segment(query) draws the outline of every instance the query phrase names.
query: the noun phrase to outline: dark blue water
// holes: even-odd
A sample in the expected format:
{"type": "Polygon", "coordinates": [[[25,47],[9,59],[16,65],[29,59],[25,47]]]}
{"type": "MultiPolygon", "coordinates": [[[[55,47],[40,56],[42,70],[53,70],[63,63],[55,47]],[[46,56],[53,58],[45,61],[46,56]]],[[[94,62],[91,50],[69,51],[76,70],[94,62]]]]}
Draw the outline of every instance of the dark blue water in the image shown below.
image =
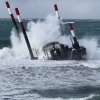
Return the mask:
{"type": "MultiPolygon", "coordinates": [[[[78,39],[85,37],[89,37],[87,38],[93,37],[97,38],[99,44],[100,42],[100,20],[94,19],[85,19],[87,20],[81,19],[65,19],[62,21],[67,22],[75,22],[73,25],[74,29],[77,39],[78,39]]],[[[0,19],[0,24],[1,22],[0,27],[0,48],[11,46],[10,35],[11,37],[11,31],[13,27],[13,23],[12,23],[11,19],[0,19]]],[[[38,19],[23,19],[23,22],[26,29],[26,27],[28,22],[31,20],[35,22],[39,21],[38,20],[38,19]]],[[[63,27],[64,33],[70,35],[70,31],[68,26],[66,23],[63,27]]],[[[21,31],[19,24],[16,18],[16,21],[20,31],[21,31]]],[[[41,19],[39,20],[43,21],[43,19],[41,19]]]]}

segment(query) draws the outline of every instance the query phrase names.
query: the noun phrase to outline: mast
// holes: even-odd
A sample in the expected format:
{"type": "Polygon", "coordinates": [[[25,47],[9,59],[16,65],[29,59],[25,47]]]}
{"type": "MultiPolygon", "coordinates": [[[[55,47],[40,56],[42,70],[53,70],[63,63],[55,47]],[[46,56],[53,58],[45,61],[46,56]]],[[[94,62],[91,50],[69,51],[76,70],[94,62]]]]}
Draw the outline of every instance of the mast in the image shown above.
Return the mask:
{"type": "Polygon", "coordinates": [[[10,6],[8,2],[4,2],[6,3],[6,6],[10,15],[12,21],[15,29],[17,33],[16,35],[17,35],[20,40],[19,30],[16,22],[16,21],[10,8],[10,6]]]}
{"type": "Polygon", "coordinates": [[[77,48],[76,49],[80,48],[79,43],[78,44],[77,39],[73,28],[72,23],[70,23],[68,24],[72,35],[74,41],[73,46],[73,48],[77,48]]]}
{"type": "Polygon", "coordinates": [[[58,9],[57,4],[55,4],[54,7],[56,15],[59,21],[60,29],[61,35],[65,35],[64,34],[61,23],[60,17],[58,9]]]}
{"type": "Polygon", "coordinates": [[[28,38],[26,32],[22,21],[20,17],[20,14],[18,8],[15,8],[15,11],[19,22],[24,36],[28,49],[31,57],[31,59],[35,59],[35,58],[32,51],[28,38]]]}

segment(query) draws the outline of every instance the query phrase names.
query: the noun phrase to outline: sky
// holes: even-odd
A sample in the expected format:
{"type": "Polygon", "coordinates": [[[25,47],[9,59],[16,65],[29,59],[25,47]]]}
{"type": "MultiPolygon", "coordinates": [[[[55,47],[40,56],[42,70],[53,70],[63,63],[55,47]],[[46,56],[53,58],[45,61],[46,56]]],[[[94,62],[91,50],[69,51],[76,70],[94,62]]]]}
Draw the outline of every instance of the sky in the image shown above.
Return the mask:
{"type": "Polygon", "coordinates": [[[8,1],[10,5],[12,11],[16,19],[15,7],[16,9],[16,7],[19,9],[20,15],[22,18],[41,18],[45,19],[47,15],[52,14],[50,15],[55,15],[54,4],[57,4],[58,6],[59,13],[61,17],[61,18],[66,19],[100,19],[100,0],[0,0],[0,18],[10,18],[8,11],[6,7],[5,2],[8,1]]]}

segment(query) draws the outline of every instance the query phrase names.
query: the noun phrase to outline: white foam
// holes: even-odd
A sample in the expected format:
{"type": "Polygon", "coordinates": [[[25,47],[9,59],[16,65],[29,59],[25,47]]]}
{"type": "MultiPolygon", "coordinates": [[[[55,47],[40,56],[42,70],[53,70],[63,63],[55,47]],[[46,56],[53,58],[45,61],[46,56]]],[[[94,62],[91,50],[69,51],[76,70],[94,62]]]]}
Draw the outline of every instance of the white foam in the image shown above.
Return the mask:
{"type": "Polygon", "coordinates": [[[93,38],[86,38],[82,39],[79,41],[80,45],[84,46],[85,47],[86,47],[87,54],[85,58],[88,60],[100,60],[100,49],[98,47],[98,43],[97,42],[98,40],[92,37],[93,38]]]}
{"type": "Polygon", "coordinates": [[[80,98],[76,98],[64,99],[59,97],[57,98],[46,98],[36,99],[39,100],[84,100],[91,99],[95,96],[97,96],[93,94],[87,97],[80,98]]]}
{"type": "MultiPolygon", "coordinates": [[[[30,42],[34,55],[36,56],[36,52],[33,49],[33,48],[37,50],[39,50],[38,55],[39,59],[43,59],[44,55],[43,50],[42,52],[42,47],[46,44],[50,42],[54,42],[55,41],[68,45],[70,47],[72,47],[72,44],[70,40],[70,36],[64,35],[66,36],[61,36],[60,31],[59,21],[58,21],[57,17],[52,15],[48,15],[44,21],[37,20],[39,21],[35,22],[31,20],[28,22],[26,32],[30,42]]],[[[26,44],[22,31],[20,34],[20,38],[21,36],[20,42],[19,40],[16,36],[16,34],[14,30],[12,30],[12,34],[10,38],[11,39],[12,47],[13,48],[5,48],[4,46],[4,48],[0,50],[0,59],[30,59],[30,55],[26,44]]],[[[86,38],[88,39],[83,39],[79,40],[79,44],[85,47],[86,47],[87,51],[87,54],[85,58],[88,59],[94,59],[92,60],[97,59],[95,60],[100,59],[100,51],[97,47],[97,40],[93,38],[92,39],[86,38]]]]}

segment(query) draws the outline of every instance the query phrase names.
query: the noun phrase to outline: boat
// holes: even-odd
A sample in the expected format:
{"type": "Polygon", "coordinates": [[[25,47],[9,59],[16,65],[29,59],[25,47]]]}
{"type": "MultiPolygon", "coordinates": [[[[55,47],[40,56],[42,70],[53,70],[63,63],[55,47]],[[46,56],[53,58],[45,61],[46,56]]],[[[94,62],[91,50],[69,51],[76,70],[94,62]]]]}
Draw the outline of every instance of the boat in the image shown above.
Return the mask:
{"type": "MultiPolygon", "coordinates": [[[[67,44],[66,45],[64,44],[58,43],[60,42],[51,42],[43,46],[42,50],[43,50],[46,57],[46,59],[53,60],[79,60],[83,59],[83,56],[87,54],[86,52],[86,48],[84,46],[80,46],[78,42],[77,41],[75,33],[73,27],[72,22],[67,22],[67,23],[69,26],[73,39],[73,42],[71,37],[72,47],[69,48],[67,44]]],[[[54,7],[56,14],[57,18],[58,17],[60,28],[61,35],[64,35],[64,32],[63,31],[61,22],[58,10],[57,4],[55,4],[54,7]]]]}
{"type": "Polygon", "coordinates": [[[68,45],[62,44],[58,42],[51,42],[49,43],[44,46],[43,46],[42,50],[43,50],[46,57],[46,59],[53,60],[81,60],[84,55],[86,55],[86,48],[82,46],[78,46],[80,47],[78,48],[77,49],[72,47],[70,48],[69,49],[68,45]]]}

